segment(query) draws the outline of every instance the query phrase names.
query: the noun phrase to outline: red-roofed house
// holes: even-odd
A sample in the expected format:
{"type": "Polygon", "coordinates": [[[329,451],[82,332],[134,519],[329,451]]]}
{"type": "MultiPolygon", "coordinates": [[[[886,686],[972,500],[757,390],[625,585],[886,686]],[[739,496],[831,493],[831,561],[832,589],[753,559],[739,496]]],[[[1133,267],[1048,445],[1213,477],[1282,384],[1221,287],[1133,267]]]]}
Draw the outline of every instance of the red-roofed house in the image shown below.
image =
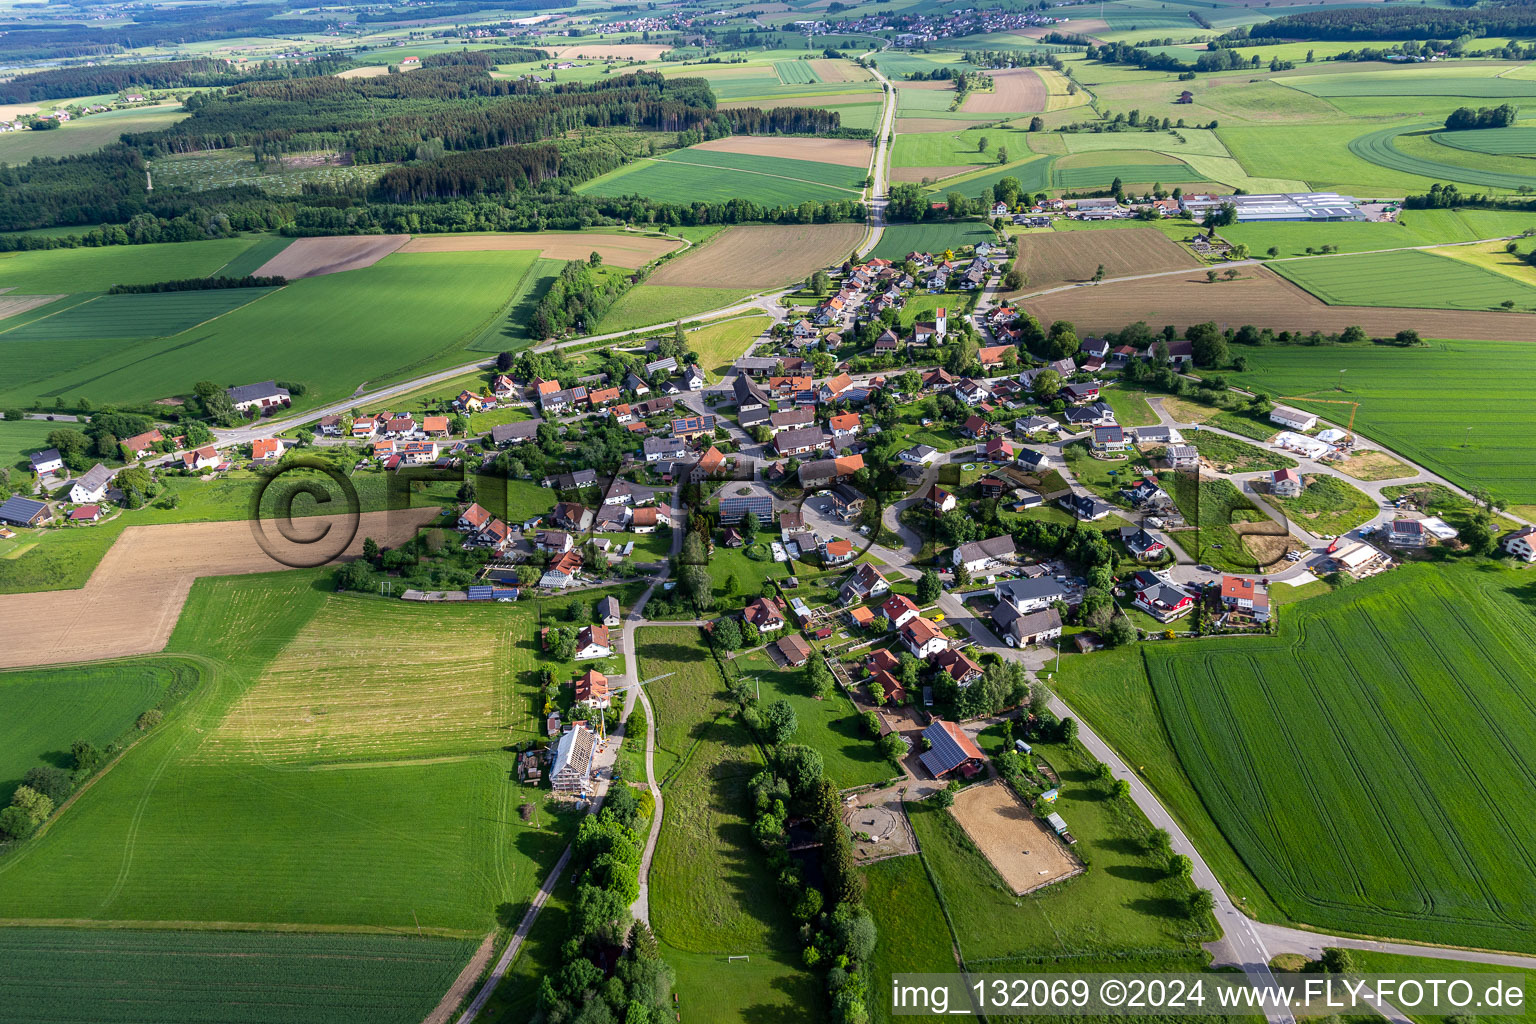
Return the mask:
{"type": "Polygon", "coordinates": [[[449,432],[449,417],[442,415],[431,415],[423,417],[422,430],[427,436],[447,436],[449,432]]]}
{"type": "Polygon", "coordinates": [[[853,385],[852,378],[846,373],[840,373],[823,384],[819,390],[818,395],[820,402],[829,403],[834,401],[853,385]]]}
{"type": "Polygon", "coordinates": [[[831,417],[827,423],[834,436],[852,436],[857,434],[861,426],[861,417],[854,412],[831,417]]]}
{"type": "Polygon", "coordinates": [[[911,599],[902,594],[893,594],[881,605],[881,612],[890,623],[892,628],[899,629],[907,623],[919,615],[919,609],[911,599]]]}
{"type": "Polygon", "coordinates": [[[750,600],[743,610],[743,620],[757,627],[760,633],[774,631],[783,628],[785,622],[780,604],[775,600],[759,597],[750,600]]]}
{"type": "Polygon", "coordinates": [[[153,429],[147,432],[136,435],[120,442],[122,448],[129,459],[139,459],[154,452],[154,445],[160,443],[164,438],[159,429],[153,429]]]}
{"type": "Polygon", "coordinates": [[[900,705],[906,703],[907,695],[904,687],[900,680],[887,670],[880,670],[872,675],[867,681],[872,698],[876,687],[879,687],[884,703],[900,705]]]}
{"type": "Polygon", "coordinates": [[[843,539],[833,539],[823,543],[821,552],[824,563],[828,565],[834,565],[843,564],[852,560],[854,556],[854,549],[851,542],[843,539]]]}
{"type": "Polygon", "coordinates": [[[258,462],[265,462],[274,461],[281,457],[284,451],[284,443],[281,439],[269,438],[259,438],[252,441],[252,460],[258,462]]]}
{"type": "Polygon", "coordinates": [[[984,370],[1000,367],[1004,364],[1006,352],[1014,351],[1013,345],[1001,345],[978,349],[977,357],[984,370]]]}
{"type": "Polygon", "coordinates": [[[1246,612],[1259,622],[1267,621],[1269,616],[1270,602],[1266,586],[1249,578],[1227,575],[1222,578],[1221,591],[1221,600],[1224,606],[1246,612]]]}
{"type": "Polygon", "coordinates": [[[594,669],[589,669],[586,673],[573,680],[575,692],[575,703],[593,709],[609,708],[611,703],[608,678],[594,669]]]}
{"type": "Polygon", "coordinates": [[[968,686],[982,676],[982,670],[979,665],[962,652],[947,649],[938,653],[932,660],[932,664],[948,674],[962,688],[968,686]]]}
{"type": "Polygon", "coordinates": [[[929,620],[920,616],[910,619],[900,630],[900,635],[908,650],[916,657],[924,659],[948,649],[949,641],[936,624],[929,620]]]}
{"type": "Polygon", "coordinates": [[[101,517],[102,513],[98,504],[86,504],[73,509],[70,513],[68,519],[72,522],[95,522],[101,517]]]}

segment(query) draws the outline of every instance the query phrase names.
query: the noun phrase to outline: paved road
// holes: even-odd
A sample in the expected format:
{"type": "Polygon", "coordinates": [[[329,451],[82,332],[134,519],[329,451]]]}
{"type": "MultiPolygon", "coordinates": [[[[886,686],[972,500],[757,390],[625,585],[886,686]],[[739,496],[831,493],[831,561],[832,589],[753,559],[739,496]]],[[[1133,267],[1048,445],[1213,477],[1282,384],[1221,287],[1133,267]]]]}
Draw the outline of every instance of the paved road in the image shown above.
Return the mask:
{"type": "Polygon", "coordinates": [[[881,118],[877,128],[876,149],[872,167],[872,184],[868,191],[867,203],[870,229],[864,242],[857,251],[860,256],[866,256],[876,248],[881,240],[886,223],[886,210],[889,190],[888,167],[896,107],[896,91],[890,82],[878,69],[871,67],[872,72],[884,88],[884,97],[881,118]]]}

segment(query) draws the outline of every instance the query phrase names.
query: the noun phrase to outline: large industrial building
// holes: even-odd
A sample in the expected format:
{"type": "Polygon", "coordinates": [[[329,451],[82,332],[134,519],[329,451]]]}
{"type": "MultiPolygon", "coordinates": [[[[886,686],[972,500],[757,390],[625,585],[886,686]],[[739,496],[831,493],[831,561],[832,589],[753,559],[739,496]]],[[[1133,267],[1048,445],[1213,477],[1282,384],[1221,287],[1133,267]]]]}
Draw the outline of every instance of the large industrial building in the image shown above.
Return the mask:
{"type": "Polygon", "coordinates": [[[1185,194],[1180,200],[1180,208],[1190,212],[1198,219],[1228,203],[1234,205],[1238,222],[1281,221],[1358,221],[1367,219],[1358,208],[1354,197],[1331,192],[1242,195],[1185,194]]]}

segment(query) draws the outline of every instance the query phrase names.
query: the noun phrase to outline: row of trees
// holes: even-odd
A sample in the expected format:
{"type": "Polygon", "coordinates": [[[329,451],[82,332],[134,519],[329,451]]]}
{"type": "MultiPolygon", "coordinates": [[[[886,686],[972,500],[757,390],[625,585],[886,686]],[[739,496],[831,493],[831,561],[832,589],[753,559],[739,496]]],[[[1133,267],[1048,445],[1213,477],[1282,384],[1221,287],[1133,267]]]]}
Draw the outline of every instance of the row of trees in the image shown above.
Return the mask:
{"type": "Polygon", "coordinates": [[[172,280],[137,284],[115,284],[108,289],[108,294],[138,294],[265,287],[280,287],[287,284],[287,279],[281,276],[264,276],[246,275],[241,277],[230,277],[226,276],[172,280]]]}
{"type": "Polygon", "coordinates": [[[1445,129],[1451,131],[1506,127],[1514,124],[1518,114],[1518,108],[1509,104],[1503,104],[1497,107],[1472,109],[1468,107],[1457,107],[1445,120],[1445,129]]]}
{"type": "Polygon", "coordinates": [[[1332,8],[1282,16],[1248,27],[1241,37],[1228,32],[1227,37],[1269,42],[1297,40],[1365,41],[1389,39],[1422,40],[1450,40],[1465,36],[1480,37],[1495,36],[1530,37],[1536,30],[1536,3],[1502,3],[1467,10],[1394,4],[1355,8],[1332,8]]]}

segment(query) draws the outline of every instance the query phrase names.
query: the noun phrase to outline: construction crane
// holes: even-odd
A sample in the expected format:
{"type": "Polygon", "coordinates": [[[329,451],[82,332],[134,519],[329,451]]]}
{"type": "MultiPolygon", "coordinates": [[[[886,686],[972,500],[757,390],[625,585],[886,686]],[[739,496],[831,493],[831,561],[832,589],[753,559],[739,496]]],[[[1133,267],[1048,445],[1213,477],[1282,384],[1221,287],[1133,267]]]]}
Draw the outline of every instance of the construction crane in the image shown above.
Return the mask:
{"type": "MultiPolygon", "coordinates": [[[[1298,395],[1279,396],[1276,401],[1303,401],[1313,403],[1349,405],[1351,410],[1346,430],[1347,436],[1346,440],[1349,445],[1353,445],[1355,438],[1353,432],[1354,419],[1360,403],[1354,400],[1342,399],[1321,399],[1310,397],[1317,392],[1298,395]]],[[[1343,388],[1335,388],[1334,391],[1342,392],[1343,388]]]]}

